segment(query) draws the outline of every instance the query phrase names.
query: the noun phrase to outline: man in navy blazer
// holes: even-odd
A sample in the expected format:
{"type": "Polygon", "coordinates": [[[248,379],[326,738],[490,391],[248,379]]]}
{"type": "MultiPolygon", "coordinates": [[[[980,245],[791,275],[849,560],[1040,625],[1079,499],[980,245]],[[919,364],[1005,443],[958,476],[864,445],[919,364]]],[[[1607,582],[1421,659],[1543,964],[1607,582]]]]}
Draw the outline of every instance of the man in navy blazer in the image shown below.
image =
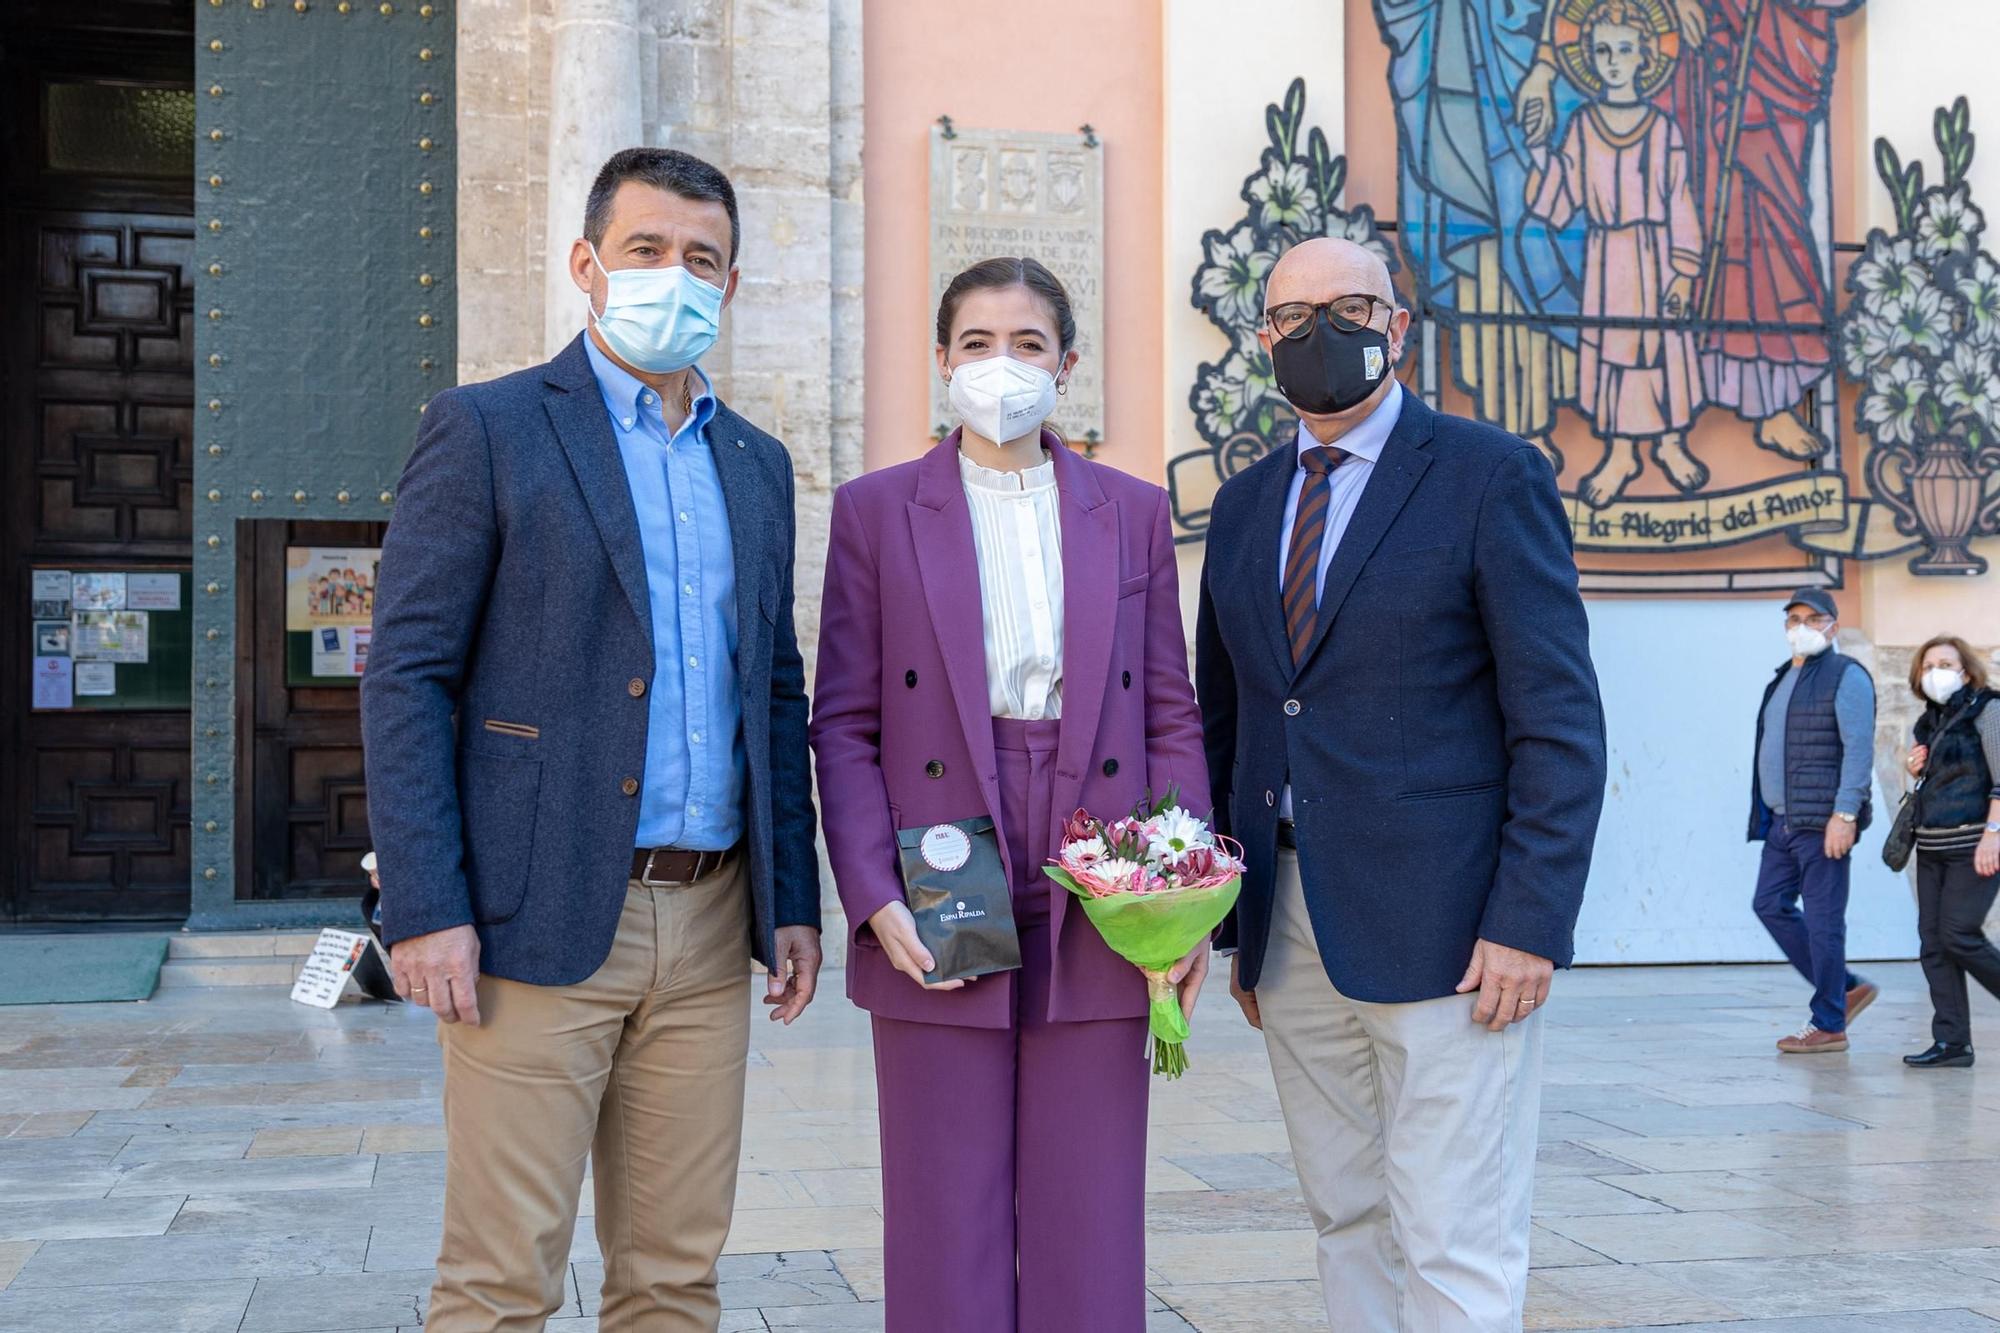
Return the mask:
{"type": "Polygon", "coordinates": [[[1234,948],[1232,993],[1265,1036],[1303,1190],[1319,1231],[1317,1262],[1334,1329],[1517,1330],[1527,1274],[1543,1005],[1554,968],[1568,965],[1601,804],[1606,768],[1603,722],[1566,518],[1548,462],[1531,444],[1496,429],[1434,412],[1394,379],[1409,324],[1380,258],[1350,241],[1317,238],[1290,249],[1269,274],[1263,339],[1281,389],[1300,413],[1299,436],[1224,484],[1213,506],[1197,628],[1197,681],[1218,821],[1244,845],[1248,868],[1238,906],[1219,943],[1234,948]]]}
{"type": "Polygon", "coordinates": [[[583,333],[546,366],[441,393],[427,408],[384,548],[362,707],[371,825],[380,860],[382,928],[399,991],[439,1015],[447,1141],[444,1235],[428,1324],[447,1331],[539,1328],[561,1302],[585,1161],[594,1162],[605,1330],[714,1330],[721,1318],[714,1265],[729,1228],[740,1145],[753,956],[769,965],[771,1016],[790,1023],[811,1000],[819,966],[819,904],[803,666],[793,627],[794,483],[786,448],[720,404],[697,365],[736,286],[740,227],[733,188],[714,166],[670,149],[630,149],[613,157],[596,178],[570,258],[583,333]]]}

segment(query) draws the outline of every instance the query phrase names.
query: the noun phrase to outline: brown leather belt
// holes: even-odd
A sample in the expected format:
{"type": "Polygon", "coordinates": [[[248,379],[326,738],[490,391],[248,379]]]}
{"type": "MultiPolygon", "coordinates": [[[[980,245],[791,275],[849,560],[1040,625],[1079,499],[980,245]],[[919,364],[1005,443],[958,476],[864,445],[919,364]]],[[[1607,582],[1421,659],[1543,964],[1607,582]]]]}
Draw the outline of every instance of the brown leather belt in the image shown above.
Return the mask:
{"type": "Polygon", "coordinates": [[[630,878],[648,887],[677,887],[689,884],[717,873],[735,853],[735,848],[722,851],[701,851],[668,847],[635,850],[633,857],[630,878]]]}

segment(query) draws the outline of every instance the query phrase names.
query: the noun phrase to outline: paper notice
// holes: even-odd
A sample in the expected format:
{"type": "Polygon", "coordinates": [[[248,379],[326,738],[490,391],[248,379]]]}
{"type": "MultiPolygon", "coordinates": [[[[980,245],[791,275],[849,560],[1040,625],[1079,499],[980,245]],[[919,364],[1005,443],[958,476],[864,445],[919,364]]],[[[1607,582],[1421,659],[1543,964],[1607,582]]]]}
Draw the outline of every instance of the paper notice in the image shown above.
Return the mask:
{"type": "Polygon", "coordinates": [[[66,570],[34,570],[32,577],[31,609],[34,618],[45,620],[67,620],[71,613],[72,573],[66,570]]]}
{"type": "Polygon", "coordinates": [[[326,625],[312,628],[312,676],[320,678],[341,678],[354,675],[352,642],[350,631],[341,627],[326,625]]]}
{"type": "Polygon", "coordinates": [[[330,1010],[338,1003],[356,966],[372,946],[372,938],[368,934],[329,929],[322,931],[296,980],[290,997],[293,1001],[330,1010]]]}
{"type": "Polygon", "coordinates": [[[141,611],[93,612],[78,611],[73,620],[72,655],[76,660],[144,664],[149,660],[149,613],[141,611]]]}
{"type": "Polygon", "coordinates": [[[76,695],[80,697],[107,697],[116,695],[116,664],[108,661],[84,661],[76,664],[74,679],[76,695]]]}
{"type": "Polygon", "coordinates": [[[127,579],[124,573],[97,573],[74,573],[72,581],[72,596],[75,612],[119,611],[126,609],[127,579]]]}
{"type": "Polygon", "coordinates": [[[32,681],[32,707],[36,709],[68,709],[73,707],[73,687],[72,660],[67,657],[38,657],[33,658],[32,681]]]}
{"type": "Polygon", "coordinates": [[[177,573],[132,573],[127,575],[126,609],[153,611],[177,611],[181,609],[181,576],[177,573]]]}
{"type": "Polygon", "coordinates": [[[356,626],[350,631],[352,638],[352,673],[358,676],[364,674],[367,660],[372,641],[372,626],[356,626]]]}

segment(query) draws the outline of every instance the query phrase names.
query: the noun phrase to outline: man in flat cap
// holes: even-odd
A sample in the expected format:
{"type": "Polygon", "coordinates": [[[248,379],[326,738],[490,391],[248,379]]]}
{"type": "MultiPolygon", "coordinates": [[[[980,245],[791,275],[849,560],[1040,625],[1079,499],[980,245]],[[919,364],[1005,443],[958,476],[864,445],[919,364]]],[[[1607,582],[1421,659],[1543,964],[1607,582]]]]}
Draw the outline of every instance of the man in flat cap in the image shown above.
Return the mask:
{"type": "Polygon", "coordinates": [[[1876,691],[1866,668],[1834,647],[1838,626],[1838,606],[1823,588],[1801,588],[1785,604],[1785,630],[1790,656],[1767,685],[1757,720],[1748,838],[1765,843],[1752,907],[1788,959],[1814,988],[1809,1021],[1797,1032],[1778,1041],[1777,1048],[1788,1055],[1845,1052],[1848,1026],[1879,994],[1878,988],[1847,969],[1845,944],[1851,849],[1869,822],[1876,691]]]}

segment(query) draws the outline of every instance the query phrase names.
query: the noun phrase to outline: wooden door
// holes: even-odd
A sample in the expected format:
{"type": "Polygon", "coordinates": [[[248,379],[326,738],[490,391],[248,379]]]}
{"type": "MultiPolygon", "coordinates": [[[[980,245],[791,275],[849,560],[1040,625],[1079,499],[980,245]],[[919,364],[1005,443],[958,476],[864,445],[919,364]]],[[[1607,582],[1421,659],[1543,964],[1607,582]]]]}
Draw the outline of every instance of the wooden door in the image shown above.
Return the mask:
{"type": "Polygon", "coordinates": [[[288,682],[286,551],[291,547],[380,547],[386,524],[264,520],[244,523],[239,536],[238,737],[249,738],[238,778],[251,816],[238,822],[238,865],[249,866],[248,895],[259,899],[355,897],[368,887],[359,859],[370,849],[359,721],[359,688],[352,685],[293,685],[288,682]]]}
{"type": "Polygon", "coordinates": [[[30,596],[34,569],[182,572],[190,564],[193,499],[193,121],[191,5],[112,4],[93,12],[121,27],[82,30],[63,8],[29,1],[0,18],[0,117],[7,125],[0,214],[0,598],[0,921],[175,919],[186,915],[189,897],[190,734],[184,706],[113,712],[33,710],[29,672],[36,648],[30,596]]]}

